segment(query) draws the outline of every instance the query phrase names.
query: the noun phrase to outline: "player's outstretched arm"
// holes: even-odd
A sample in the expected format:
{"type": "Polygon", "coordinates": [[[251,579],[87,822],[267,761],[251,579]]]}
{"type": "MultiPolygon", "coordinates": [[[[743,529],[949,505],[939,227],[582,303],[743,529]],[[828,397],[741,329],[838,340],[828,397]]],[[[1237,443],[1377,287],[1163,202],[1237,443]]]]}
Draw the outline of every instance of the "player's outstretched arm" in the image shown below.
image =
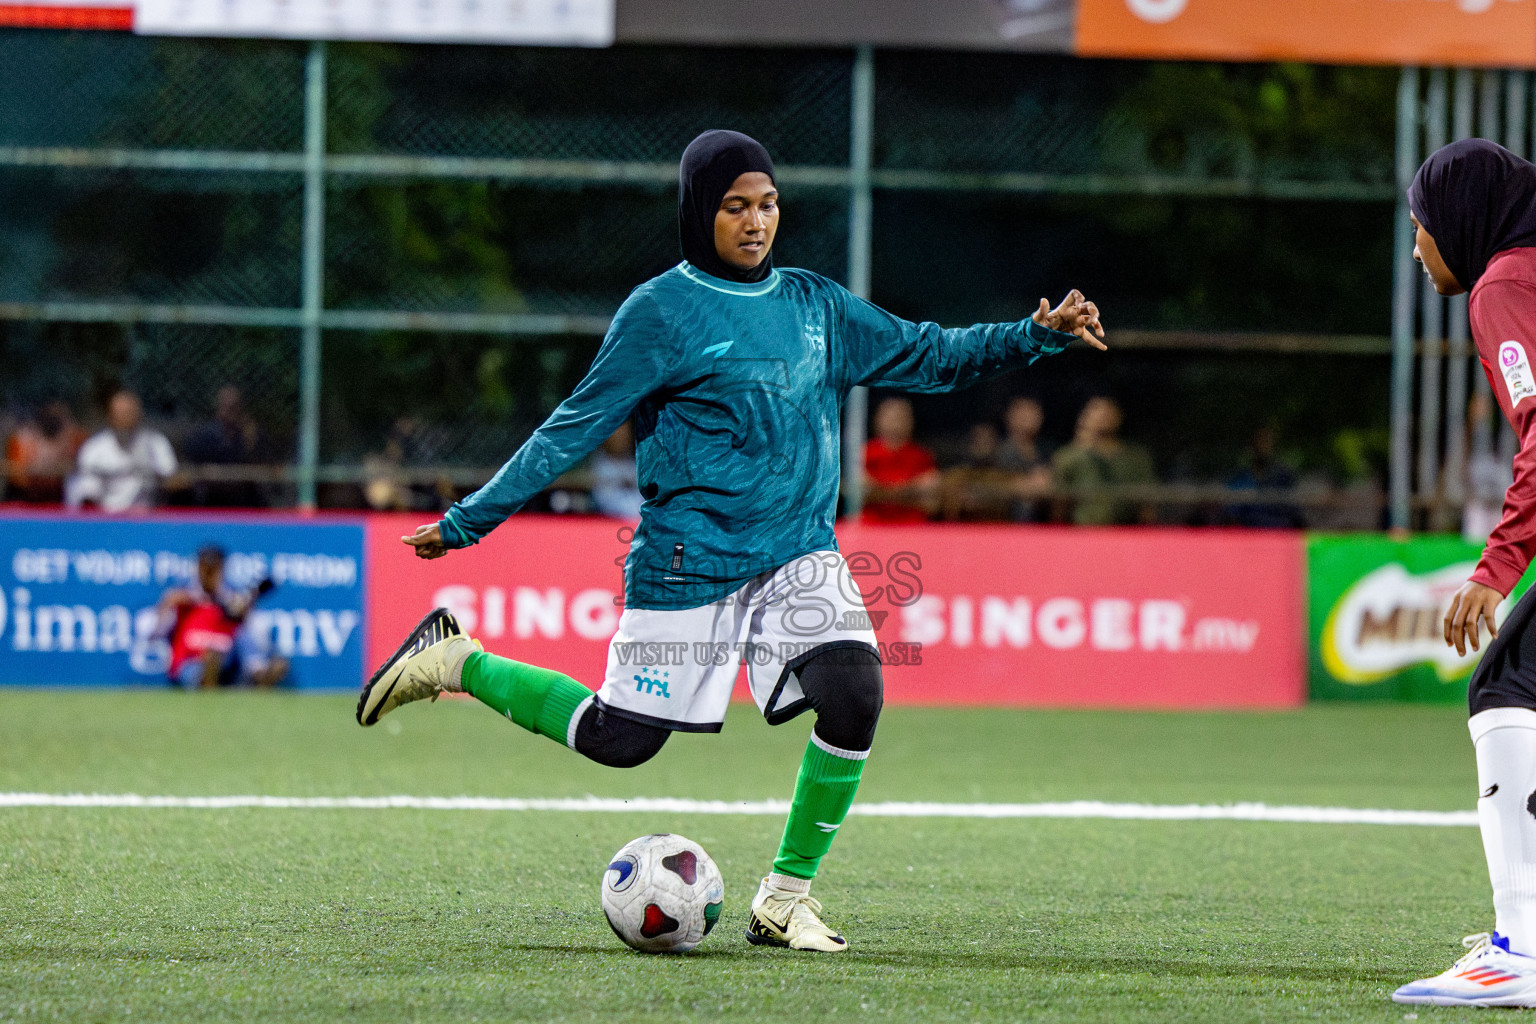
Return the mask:
{"type": "Polygon", "coordinates": [[[936,323],[911,323],[845,291],[840,291],[843,320],[844,381],[848,384],[929,393],[957,390],[1061,352],[1078,340],[1105,351],[1105,332],[1097,307],[1074,288],[1054,310],[1044,298],[1032,316],[1017,322],[979,324],[964,328],[940,328],[936,323]]]}
{"type": "Polygon", "coordinates": [[[1039,309],[1031,316],[1035,322],[1050,329],[1075,335],[1088,344],[1102,351],[1107,351],[1106,337],[1096,305],[1074,287],[1055,309],[1051,309],[1047,299],[1043,297],[1039,300],[1039,309]]]}
{"type": "Polygon", "coordinates": [[[449,508],[437,524],[423,527],[410,537],[402,538],[422,558],[438,558],[448,550],[472,546],[597,447],[611,435],[645,397],[666,383],[676,368],[675,333],[650,294],[639,289],[621,306],[589,371],[575,391],[544,422],[487,484],[449,508]]]}
{"type": "Polygon", "coordinates": [[[436,559],[446,554],[447,548],[443,543],[438,522],[417,527],[415,534],[402,537],[402,542],[414,548],[416,556],[423,559],[436,559]]]}

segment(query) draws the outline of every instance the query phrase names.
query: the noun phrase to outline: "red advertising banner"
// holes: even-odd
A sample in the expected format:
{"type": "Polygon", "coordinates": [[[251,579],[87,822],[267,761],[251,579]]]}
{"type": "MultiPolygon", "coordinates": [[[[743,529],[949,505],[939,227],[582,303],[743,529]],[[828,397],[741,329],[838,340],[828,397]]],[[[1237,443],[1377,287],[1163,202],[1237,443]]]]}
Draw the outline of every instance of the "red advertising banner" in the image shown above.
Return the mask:
{"type": "Polygon", "coordinates": [[[595,518],[518,516],[475,546],[432,561],[420,560],[399,540],[432,517],[406,514],[370,517],[367,543],[370,584],[369,664],[375,667],[384,661],[428,610],[439,605],[450,608],[462,623],[489,651],[562,671],[596,689],[603,678],[607,648],[622,609],[622,563],[628,549],[629,528],[623,523],[595,518]]]}
{"type": "Polygon", "coordinates": [[[131,0],[37,0],[30,3],[0,2],[0,27],[11,28],[75,29],[128,31],[133,27],[134,11],[131,0]]]}
{"type": "Polygon", "coordinates": [[[1076,54],[1103,57],[1254,61],[1285,60],[1354,64],[1432,64],[1529,67],[1536,63],[1536,0],[1077,0],[1076,54]]]}
{"type": "MultiPolygon", "coordinates": [[[[945,525],[912,527],[846,526],[840,532],[840,545],[859,583],[886,659],[886,699],[891,704],[1178,708],[1271,708],[1299,706],[1305,699],[1304,546],[1302,535],[1229,531],[1119,530],[945,525]]],[[[421,517],[387,516],[370,520],[369,664],[379,664],[428,609],[438,603],[452,608],[490,651],[563,670],[595,688],[601,680],[608,641],[617,623],[628,532],[622,524],[601,520],[519,516],[474,548],[430,563],[415,559],[399,540],[421,517]]]]}

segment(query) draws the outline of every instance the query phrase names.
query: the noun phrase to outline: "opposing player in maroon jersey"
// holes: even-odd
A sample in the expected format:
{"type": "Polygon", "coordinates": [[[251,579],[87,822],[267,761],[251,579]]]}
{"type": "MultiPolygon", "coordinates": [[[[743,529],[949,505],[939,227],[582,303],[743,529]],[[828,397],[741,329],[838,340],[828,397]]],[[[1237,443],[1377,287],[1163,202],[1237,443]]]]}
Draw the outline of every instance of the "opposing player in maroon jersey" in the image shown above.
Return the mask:
{"type": "Polygon", "coordinates": [[[1475,748],[1480,792],[1478,814],[1494,897],[1495,929],[1463,939],[1468,952],[1443,974],[1404,985],[1392,996],[1396,1002],[1447,1005],[1536,1006],[1536,626],[1536,591],[1527,594],[1499,627],[1494,612],[1522,576],[1536,551],[1536,381],[1531,368],[1536,349],[1536,166],[1488,141],[1467,139],[1437,151],[1421,167],[1408,194],[1416,233],[1415,255],[1440,295],[1470,294],[1470,321],[1480,360],[1499,404],[1521,442],[1502,517],[1470,579],[1456,592],[1444,621],[1444,639],[1461,653],[1478,650],[1483,627],[1493,637],[1469,684],[1470,729],[1475,748]]]}

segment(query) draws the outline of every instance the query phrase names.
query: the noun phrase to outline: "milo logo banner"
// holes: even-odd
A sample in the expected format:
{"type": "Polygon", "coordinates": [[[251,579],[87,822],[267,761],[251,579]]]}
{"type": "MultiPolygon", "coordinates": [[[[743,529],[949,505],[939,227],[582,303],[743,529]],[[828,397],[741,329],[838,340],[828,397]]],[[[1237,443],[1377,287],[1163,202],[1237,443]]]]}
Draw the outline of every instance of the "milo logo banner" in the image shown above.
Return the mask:
{"type": "MultiPolygon", "coordinates": [[[[1453,595],[1474,570],[1482,550],[1455,537],[1422,537],[1400,542],[1376,535],[1313,536],[1308,541],[1310,692],[1314,699],[1383,699],[1457,702],[1465,699],[1466,685],[1479,656],[1471,651],[1463,658],[1443,641],[1443,619],[1453,595]]],[[[1499,608],[1500,622],[1530,583],[1527,578],[1499,608]]]]}

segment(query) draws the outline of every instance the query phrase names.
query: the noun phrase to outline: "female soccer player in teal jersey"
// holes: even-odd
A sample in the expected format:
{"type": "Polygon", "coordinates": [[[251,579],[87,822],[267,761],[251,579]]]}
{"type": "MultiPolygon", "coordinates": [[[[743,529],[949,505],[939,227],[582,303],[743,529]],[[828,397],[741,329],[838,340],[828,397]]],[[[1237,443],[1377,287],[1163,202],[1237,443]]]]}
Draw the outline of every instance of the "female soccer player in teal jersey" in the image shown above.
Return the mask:
{"type": "Polygon", "coordinates": [[[625,566],[625,608],[611,645],[605,681],[596,693],[563,674],[483,652],[444,608],[432,611],[369,682],[359,700],[357,720],[368,726],[399,705],[449,692],[467,692],[517,723],[608,766],[631,767],[654,757],[672,731],[719,731],[742,658],[755,701],[771,725],[813,708],[818,716],[801,766],[780,850],[753,901],[747,937],[756,944],[825,951],[845,950],[846,940],[822,922],[809,885],[853,801],[883,700],[878,647],[832,530],[840,475],[840,409],[849,391],[858,385],[926,392],[951,391],[1061,351],[1076,337],[1103,350],[1098,309],[1075,290],[1054,311],[1046,301],[1024,322],[947,329],[900,320],[811,271],[774,268],[770,255],[780,215],[773,165],[763,146],[739,133],[711,130],[689,144],[680,167],[679,228],[684,262],[638,287],[622,305],[586,378],[487,485],[405,540],[424,559],[475,544],[633,416],[643,509],[625,566]],[[667,649],[688,651],[687,664],[636,664],[632,653],[667,649]],[[697,652],[730,652],[730,658],[692,656],[697,652]]]}

